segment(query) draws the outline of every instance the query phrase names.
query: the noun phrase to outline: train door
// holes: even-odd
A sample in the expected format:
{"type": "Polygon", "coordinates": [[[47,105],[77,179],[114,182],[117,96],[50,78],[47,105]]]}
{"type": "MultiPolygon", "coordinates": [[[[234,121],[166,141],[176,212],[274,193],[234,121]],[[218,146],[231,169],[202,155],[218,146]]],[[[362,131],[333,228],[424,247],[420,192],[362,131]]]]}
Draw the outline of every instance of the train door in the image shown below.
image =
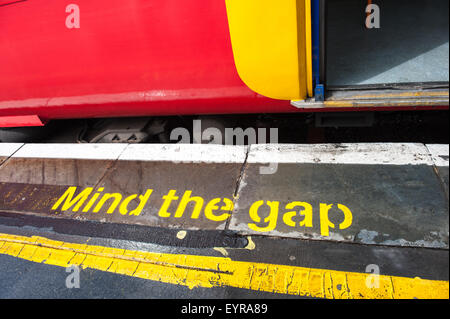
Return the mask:
{"type": "Polygon", "coordinates": [[[367,107],[448,108],[449,74],[449,27],[448,8],[449,4],[447,0],[433,0],[427,1],[411,0],[312,0],[312,21],[313,73],[314,99],[310,100],[293,101],[292,104],[300,108],[319,107],[367,107]]]}
{"type": "Polygon", "coordinates": [[[326,108],[390,106],[409,107],[448,107],[449,60],[448,19],[448,0],[294,0],[279,1],[271,0],[226,0],[228,18],[235,63],[241,79],[253,90],[262,95],[276,99],[291,100],[293,105],[299,108],[326,108]]]}

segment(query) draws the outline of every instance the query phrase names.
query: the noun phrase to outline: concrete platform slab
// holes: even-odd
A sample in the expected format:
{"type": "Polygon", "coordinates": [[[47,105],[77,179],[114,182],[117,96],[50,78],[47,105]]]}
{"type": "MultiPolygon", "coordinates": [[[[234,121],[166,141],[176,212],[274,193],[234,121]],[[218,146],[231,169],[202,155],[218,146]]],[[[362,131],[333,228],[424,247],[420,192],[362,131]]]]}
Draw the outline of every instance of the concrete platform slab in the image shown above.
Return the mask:
{"type": "Polygon", "coordinates": [[[238,199],[231,220],[229,229],[244,234],[255,234],[288,237],[344,241],[368,244],[448,248],[448,201],[444,193],[428,149],[422,144],[341,144],[339,145],[256,145],[251,148],[238,192],[238,199]],[[261,163],[270,161],[278,165],[275,174],[260,174],[261,163]]]}
{"type": "Polygon", "coordinates": [[[435,168],[435,172],[439,177],[442,183],[442,185],[447,196],[447,203],[449,199],[449,146],[440,144],[428,144],[426,146],[430,152],[435,168]]]}
{"type": "Polygon", "coordinates": [[[329,240],[368,244],[439,248],[448,249],[448,152],[445,156],[445,146],[416,144],[368,144],[308,145],[254,145],[250,148],[215,145],[125,145],[55,144],[51,145],[27,144],[20,147],[0,168],[0,211],[27,214],[72,220],[147,226],[181,230],[179,236],[184,237],[186,230],[225,230],[247,235],[252,234],[307,239],[329,240]]]}
{"type": "Polygon", "coordinates": [[[120,160],[109,171],[98,185],[98,189],[102,189],[110,194],[119,194],[123,200],[115,211],[111,211],[111,206],[105,205],[99,211],[77,212],[75,218],[121,223],[137,224],[170,228],[191,229],[224,229],[226,221],[233,208],[233,196],[239,176],[242,163],[181,163],[145,161],[124,161],[120,160]],[[124,202],[131,198],[126,208],[124,202]]]}
{"type": "Polygon", "coordinates": [[[9,151],[11,157],[2,166],[0,172],[0,182],[53,185],[65,185],[92,186],[96,184],[120,154],[126,147],[126,145],[114,144],[26,144],[21,147],[16,146],[16,151],[10,152],[15,149],[12,144],[6,145],[1,143],[0,148],[4,153],[9,151]]]}
{"type": "Polygon", "coordinates": [[[0,168],[0,210],[42,215],[59,218],[186,229],[224,229],[233,208],[233,197],[246,154],[246,148],[211,145],[104,145],[77,144],[72,146],[65,144],[27,144],[0,168]]]}
{"type": "Polygon", "coordinates": [[[3,297],[105,297],[131,294],[139,298],[207,298],[211,297],[264,298],[290,297],[301,298],[448,298],[448,190],[448,156],[441,145],[403,144],[276,145],[255,145],[250,148],[213,145],[124,145],[108,153],[108,147],[78,146],[55,149],[26,144],[8,154],[0,169],[0,264],[7,270],[0,279],[3,297]],[[64,286],[67,273],[62,269],[71,264],[80,266],[81,288],[75,293],[64,286]]]}

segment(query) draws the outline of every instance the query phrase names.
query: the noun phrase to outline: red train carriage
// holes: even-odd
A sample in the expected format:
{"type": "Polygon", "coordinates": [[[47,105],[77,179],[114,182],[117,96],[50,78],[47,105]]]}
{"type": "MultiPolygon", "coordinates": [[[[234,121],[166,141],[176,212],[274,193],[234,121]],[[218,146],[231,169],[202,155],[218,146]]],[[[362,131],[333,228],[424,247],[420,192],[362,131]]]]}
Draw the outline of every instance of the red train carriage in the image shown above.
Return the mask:
{"type": "Polygon", "coordinates": [[[273,113],[326,110],[409,109],[448,109],[448,0],[388,0],[368,1],[356,0],[212,0],[208,1],[194,0],[0,0],[0,127],[37,126],[56,119],[196,114],[273,113]]]}

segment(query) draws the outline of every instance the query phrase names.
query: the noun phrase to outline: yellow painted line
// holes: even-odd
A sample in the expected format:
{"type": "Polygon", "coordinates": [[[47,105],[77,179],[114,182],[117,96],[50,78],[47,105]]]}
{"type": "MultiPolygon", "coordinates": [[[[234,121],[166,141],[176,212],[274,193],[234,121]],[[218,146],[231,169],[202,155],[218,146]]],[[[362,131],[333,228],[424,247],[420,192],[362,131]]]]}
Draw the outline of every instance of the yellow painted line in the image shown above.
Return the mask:
{"type": "Polygon", "coordinates": [[[374,99],[372,100],[337,100],[325,101],[323,104],[324,107],[361,107],[384,106],[392,107],[399,106],[441,106],[448,105],[448,102],[443,100],[422,100],[424,101],[414,100],[409,101],[407,100],[378,100],[374,99]]]}
{"type": "Polygon", "coordinates": [[[376,94],[372,93],[366,94],[356,95],[349,97],[349,98],[353,100],[364,99],[374,99],[397,98],[402,98],[431,97],[447,97],[449,94],[448,90],[446,91],[429,92],[425,91],[400,92],[392,93],[380,93],[376,94]]]}
{"type": "Polygon", "coordinates": [[[72,265],[106,271],[166,283],[186,286],[190,288],[199,287],[217,287],[228,286],[253,290],[312,297],[336,299],[379,299],[410,299],[414,298],[425,299],[449,299],[449,282],[423,279],[349,272],[250,262],[234,261],[229,258],[191,255],[183,255],[137,251],[83,244],[62,242],[36,236],[28,237],[0,233],[0,254],[9,255],[35,262],[65,267],[72,265]]]}
{"type": "Polygon", "coordinates": [[[351,101],[350,102],[348,101],[343,100],[339,100],[337,101],[324,101],[324,106],[327,107],[351,107],[355,106],[355,103],[351,101]]]}

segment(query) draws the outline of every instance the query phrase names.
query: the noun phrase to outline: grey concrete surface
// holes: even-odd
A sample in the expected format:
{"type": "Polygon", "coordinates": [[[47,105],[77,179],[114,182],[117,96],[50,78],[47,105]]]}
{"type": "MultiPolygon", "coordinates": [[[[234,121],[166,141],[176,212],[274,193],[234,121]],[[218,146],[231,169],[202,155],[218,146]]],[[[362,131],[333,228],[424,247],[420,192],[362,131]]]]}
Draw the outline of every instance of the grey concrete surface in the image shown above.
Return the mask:
{"type": "MultiPolygon", "coordinates": [[[[40,236],[54,240],[144,251],[232,258],[231,260],[365,273],[368,265],[377,265],[384,275],[448,281],[448,166],[435,166],[424,145],[413,145],[412,161],[404,164],[332,163],[340,158],[352,162],[354,158],[346,156],[349,145],[335,145],[331,147],[317,146],[314,151],[301,154],[299,162],[279,162],[276,174],[260,174],[260,168],[266,164],[256,162],[257,156],[251,149],[242,163],[182,163],[167,161],[146,161],[116,160],[103,165],[97,160],[51,160],[28,158],[10,158],[0,166],[0,233],[25,236],[40,236]],[[74,186],[104,188],[107,193],[140,194],[153,187],[156,200],[149,203],[134,220],[117,211],[108,213],[105,208],[97,212],[52,211],[52,207],[69,186],[74,186]],[[199,218],[192,218],[192,206],[188,206],[183,217],[175,218],[173,214],[180,198],[166,208],[171,214],[167,217],[158,216],[158,208],[163,205],[162,196],[172,189],[179,195],[189,190],[206,201],[227,196],[235,205],[230,219],[214,222],[205,218],[204,204],[199,218]],[[280,202],[277,217],[263,221],[268,215],[268,210],[263,208],[256,213],[262,222],[250,218],[250,206],[259,200],[280,202]],[[292,201],[308,203],[312,208],[311,227],[299,226],[304,217],[298,207],[285,208],[292,201]],[[335,227],[328,225],[329,237],[322,234],[321,206],[325,204],[333,204],[328,213],[329,220],[335,227]],[[338,227],[346,218],[339,203],[352,210],[352,222],[343,229],[338,227]],[[274,230],[265,232],[250,230],[249,223],[263,228],[275,220],[277,224],[274,230]],[[308,158],[312,153],[320,157],[310,163],[308,158]],[[57,175],[60,171],[68,175],[62,179],[57,175]],[[286,211],[293,212],[286,218],[286,211]],[[289,220],[296,225],[288,226],[289,220]]],[[[226,287],[188,289],[182,285],[173,285],[89,269],[82,270],[80,290],[65,288],[65,268],[32,262],[0,254],[0,282],[2,287],[0,298],[177,298],[286,298],[291,296],[226,287]]],[[[386,161],[397,162],[408,146],[396,147],[396,156],[387,156],[386,161]]],[[[308,148],[287,145],[278,149],[293,151],[308,148]]],[[[283,154],[275,153],[266,158],[276,161],[283,154]]],[[[365,152],[355,153],[362,158],[372,159],[365,152]]]]}
{"type": "Polygon", "coordinates": [[[327,81],[329,86],[355,85],[389,83],[395,83],[449,81],[449,35],[448,0],[440,0],[424,1],[420,0],[381,0],[374,2],[380,7],[380,29],[366,29],[364,25],[366,16],[365,11],[366,1],[348,0],[334,0],[328,1],[327,36],[327,81]]]}
{"type": "Polygon", "coordinates": [[[245,234],[260,234],[276,236],[359,242],[367,244],[400,245],[448,248],[448,204],[440,182],[431,166],[421,165],[345,165],[315,164],[279,164],[277,173],[272,175],[262,175],[258,173],[259,165],[249,164],[245,170],[236,210],[233,214],[229,229],[245,234]],[[287,204],[295,201],[308,203],[312,209],[312,227],[298,225],[306,218],[301,215],[303,207],[285,208],[287,204]],[[327,215],[336,228],[330,228],[328,237],[321,234],[322,221],[320,217],[321,204],[334,204],[327,215]],[[261,221],[257,222],[248,213],[252,205],[259,200],[279,202],[279,210],[272,213],[268,205],[264,205],[257,211],[261,221]],[[337,225],[344,221],[344,216],[337,204],[342,204],[350,209],[353,219],[350,227],[340,230],[337,225]],[[253,224],[264,230],[269,224],[270,214],[276,215],[276,227],[269,231],[251,230],[248,224],[253,224]],[[290,211],[295,211],[293,219],[295,226],[288,226],[284,221],[285,214],[290,211]]]}

